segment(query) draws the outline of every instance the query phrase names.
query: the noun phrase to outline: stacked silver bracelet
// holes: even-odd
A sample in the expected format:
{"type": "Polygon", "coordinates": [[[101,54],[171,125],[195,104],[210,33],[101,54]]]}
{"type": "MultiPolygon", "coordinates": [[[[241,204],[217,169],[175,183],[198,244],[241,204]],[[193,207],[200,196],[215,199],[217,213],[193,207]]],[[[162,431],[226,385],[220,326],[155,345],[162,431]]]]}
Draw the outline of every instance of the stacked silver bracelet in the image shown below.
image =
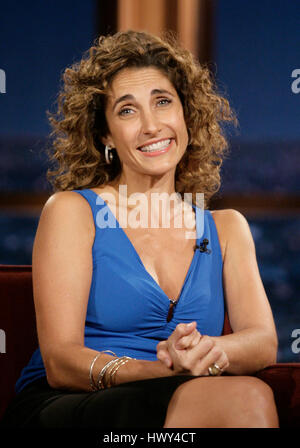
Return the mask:
{"type": "Polygon", "coordinates": [[[130,360],[135,359],[127,356],[116,357],[116,354],[109,350],[105,350],[97,354],[92,361],[90,367],[89,376],[91,389],[94,391],[98,391],[106,388],[110,388],[113,384],[114,375],[115,375],[119,368],[130,360]],[[98,358],[102,353],[109,353],[113,354],[116,358],[111,360],[105,364],[101,370],[98,375],[97,382],[94,381],[92,373],[93,368],[95,363],[98,358]],[[108,373],[108,377],[106,380],[106,373],[108,373]]]}
{"type": "Polygon", "coordinates": [[[92,390],[96,391],[98,390],[97,386],[94,381],[93,379],[92,372],[94,365],[99,356],[103,353],[109,353],[115,356],[117,355],[113,352],[109,350],[105,350],[100,352],[94,357],[94,358],[91,363],[89,373],[90,385],[92,390]]]}

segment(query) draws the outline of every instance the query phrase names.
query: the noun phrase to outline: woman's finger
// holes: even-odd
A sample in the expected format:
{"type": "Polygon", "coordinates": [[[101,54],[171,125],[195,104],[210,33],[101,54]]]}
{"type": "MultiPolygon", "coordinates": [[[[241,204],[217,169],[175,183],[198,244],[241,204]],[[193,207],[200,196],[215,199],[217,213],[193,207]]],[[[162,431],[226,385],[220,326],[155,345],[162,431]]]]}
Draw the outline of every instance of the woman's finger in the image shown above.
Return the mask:
{"type": "Polygon", "coordinates": [[[194,330],[190,335],[184,336],[177,341],[175,345],[176,350],[180,350],[192,348],[197,345],[200,340],[201,336],[201,335],[195,328],[194,330]]]}
{"type": "MultiPolygon", "coordinates": [[[[211,351],[215,344],[214,340],[208,336],[204,335],[205,336],[201,336],[199,342],[195,346],[188,349],[184,351],[185,355],[182,359],[182,365],[185,370],[190,370],[194,372],[194,368],[198,372],[199,370],[199,364],[202,359],[211,351]]],[[[200,368],[205,369],[200,364],[200,368]]],[[[194,373],[197,375],[199,373],[194,373]]]]}
{"type": "Polygon", "coordinates": [[[166,365],[168,366],[166,367],[171,367],[172,365],[172,359],[168,349],[167,341],[161,341],[157,346],[157,358],[166,365]]]}
{"type": "Polygon", "coordinates": [[[194,330],[196,327],[196,322],[194,321],[192,322],[187,324],[183,324],[183,323],[177,325],[175,329],[168,339],[169,343],[176,345],[176,344],[182,337],[190,335],[194,330]]]}
{"type": "Polygon", "coordinates": [[[198,365],[197,363],[198,374],[205,375],[209,375],[209,373],[208,369],[211,365],[216,364],[223,371],[228,367],[229,363],[227,355],[221,347],[217,345],[214,345],[208,353],[199,360],[198,365]]]}
{"type": "Polygon", "coordinates": [[[195,338],[194,338],[189,347],[189,349],[191,349],[196,346],[197,346],[200,341],[202,337],[201,333],[199,332],[197,332],[197,334],[195,338]]]}
{"type": "Polygon", "coordinates": [[[201,336],[199,341],[197,345],[196,345],[188,351],[190,357],[193,357],[198,360],[202,359],[204,357],[211,351],[215,344],[214,340],[209,337],[209,336],[205,335],[201,336]]]}

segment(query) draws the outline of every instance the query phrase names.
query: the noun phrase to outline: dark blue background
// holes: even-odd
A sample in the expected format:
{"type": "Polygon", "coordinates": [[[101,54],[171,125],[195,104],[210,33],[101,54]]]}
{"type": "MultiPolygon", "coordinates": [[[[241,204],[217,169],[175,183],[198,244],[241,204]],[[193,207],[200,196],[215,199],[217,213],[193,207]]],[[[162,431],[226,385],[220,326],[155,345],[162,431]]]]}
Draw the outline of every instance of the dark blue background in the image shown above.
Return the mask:
{"type": "Polygon", "coordinates": [[[294,94],[291,89],[292,78],[291,74],[294,69],[300,69],[300,2],[292,0],[256,0],[252,1],[230,0],[219,0],[215,24],[216,28],[216,40],[215,49],[217,68],[217,76],[220,87],[227,91],[232,104],[238,113],[242,140],[265,141],[277,139],[300,140],[300,94],[294,94]]]}
{"type": "Polygon", "coordinates": [[[69,0],[33,1],[25,1],[1,2],[0,17],[0,67],[6,71],[6,94],[0,94],[0,135],[48,135],[49,128],[45,112],[55,100],[59,87],[60,78],[63,71],[67,66],[81,58],[82,53],[90,47],[96,35],[95,4],[94,0],[74,1],[69,0]]]}
{"type": "MultiPolygon", "coordinates": [[[[217,67],[217,77],[220,87],[226,91],[239,116],[241,127],[241,137],[246,140],[257,140],[279,138],[292,140],[300,137],[300,114],[299,103],[300,95],[293,94],[291,90],[291,74],[293,69],[300,68],[300,1],[288,0],[259,0],[248,2],[237,0],[218,0],[217,5],[215,23],[216,32],[214,49],[217,67]]],[[[58,90],[60,76],[65,67],[80,58],[83,51],[87,50],[96,36],[95,2],[91,0],[80,1],[62,0],[52,0],[51,2],[31,1],[2,2],[0,14],[0,68],[5,69],[7,81],[7,93],[0,95],[0,135],[47,135],[49,129],[45,113],[55,99],[58,90]]]]}

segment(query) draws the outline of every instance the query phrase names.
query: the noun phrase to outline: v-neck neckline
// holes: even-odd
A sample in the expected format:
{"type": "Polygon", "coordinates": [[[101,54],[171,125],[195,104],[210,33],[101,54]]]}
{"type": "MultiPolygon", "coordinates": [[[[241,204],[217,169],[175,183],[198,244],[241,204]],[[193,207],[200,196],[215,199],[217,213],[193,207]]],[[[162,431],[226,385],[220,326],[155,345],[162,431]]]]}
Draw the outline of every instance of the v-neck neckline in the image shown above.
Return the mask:
{"type": "MultiPolygon", "coordinates": [[[[100,197],[104,204],[106,205],[109,212],[112,216],[117,224],[117,228],[121,229],[121,233],[124,237],[132,251],[135,255],[142,268],[144,272],[150,279],[157,289],[167,298],[168,302],[178,303],[183,293],[185,285],[195,262],[197,252],[195,249],[192,260],[190,264],[182,286],[179,295],[177,299],[170,299],[169,297],[145,267],[138,253],[130,239],[124,230],[120,225],[119,222],[111,210],[110,206],[106,202],[101,196],[101,195],[90,189],[86,189],[100,197]]],[[[195,212],[196,228],[196,237],[198,234],[197,221],[197,217],[194,204],[191,204],[195,212]]],[[[199,243],[198,238],[195,239],[195,245],[199,243]]]]}

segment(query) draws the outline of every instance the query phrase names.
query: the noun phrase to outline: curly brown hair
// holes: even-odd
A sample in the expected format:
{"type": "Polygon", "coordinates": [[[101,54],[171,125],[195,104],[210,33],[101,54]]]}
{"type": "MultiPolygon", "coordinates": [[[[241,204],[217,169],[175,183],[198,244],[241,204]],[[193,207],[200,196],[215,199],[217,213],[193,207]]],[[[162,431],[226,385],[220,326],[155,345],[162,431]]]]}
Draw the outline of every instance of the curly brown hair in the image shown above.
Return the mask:
{"type": "Polygon", "coordinates": [[[58,165],[57,169],[47,171],[47,177],[55,191],[89,188],[103,185],[116,179],[121,174],[121,164],[115,148],[113,164],[106,164],[104,152],[105,148],[100,137],[106,137],[108,132],[105,114],[108,90],[115,75],[122,69],[132,67],[136,68],[155,67],[162,71],[172,83],[181,101],[189,137],[189,145],[175,170],[175,190],[183,196],[184,192],[192,193],[192,201],[196,204],[196,192],[204,193],[204,208],[208,208],[209,199],[219,190],[221,183],[220,169],[229,146],[221,122],[238,122],[226,98],[218,94],[211,72],[206,65],[201,65],[189,51],[181,46],[175,32],[166,31],[159,37],[146,32],[129,30],[99,37],[85,54],[81,60],[65,70],[63,77],[64,85],[58,96],[56,113],[47,112],[53,130],[49,136],[54,138],[47,152],[50,160],[58,165]]]}

